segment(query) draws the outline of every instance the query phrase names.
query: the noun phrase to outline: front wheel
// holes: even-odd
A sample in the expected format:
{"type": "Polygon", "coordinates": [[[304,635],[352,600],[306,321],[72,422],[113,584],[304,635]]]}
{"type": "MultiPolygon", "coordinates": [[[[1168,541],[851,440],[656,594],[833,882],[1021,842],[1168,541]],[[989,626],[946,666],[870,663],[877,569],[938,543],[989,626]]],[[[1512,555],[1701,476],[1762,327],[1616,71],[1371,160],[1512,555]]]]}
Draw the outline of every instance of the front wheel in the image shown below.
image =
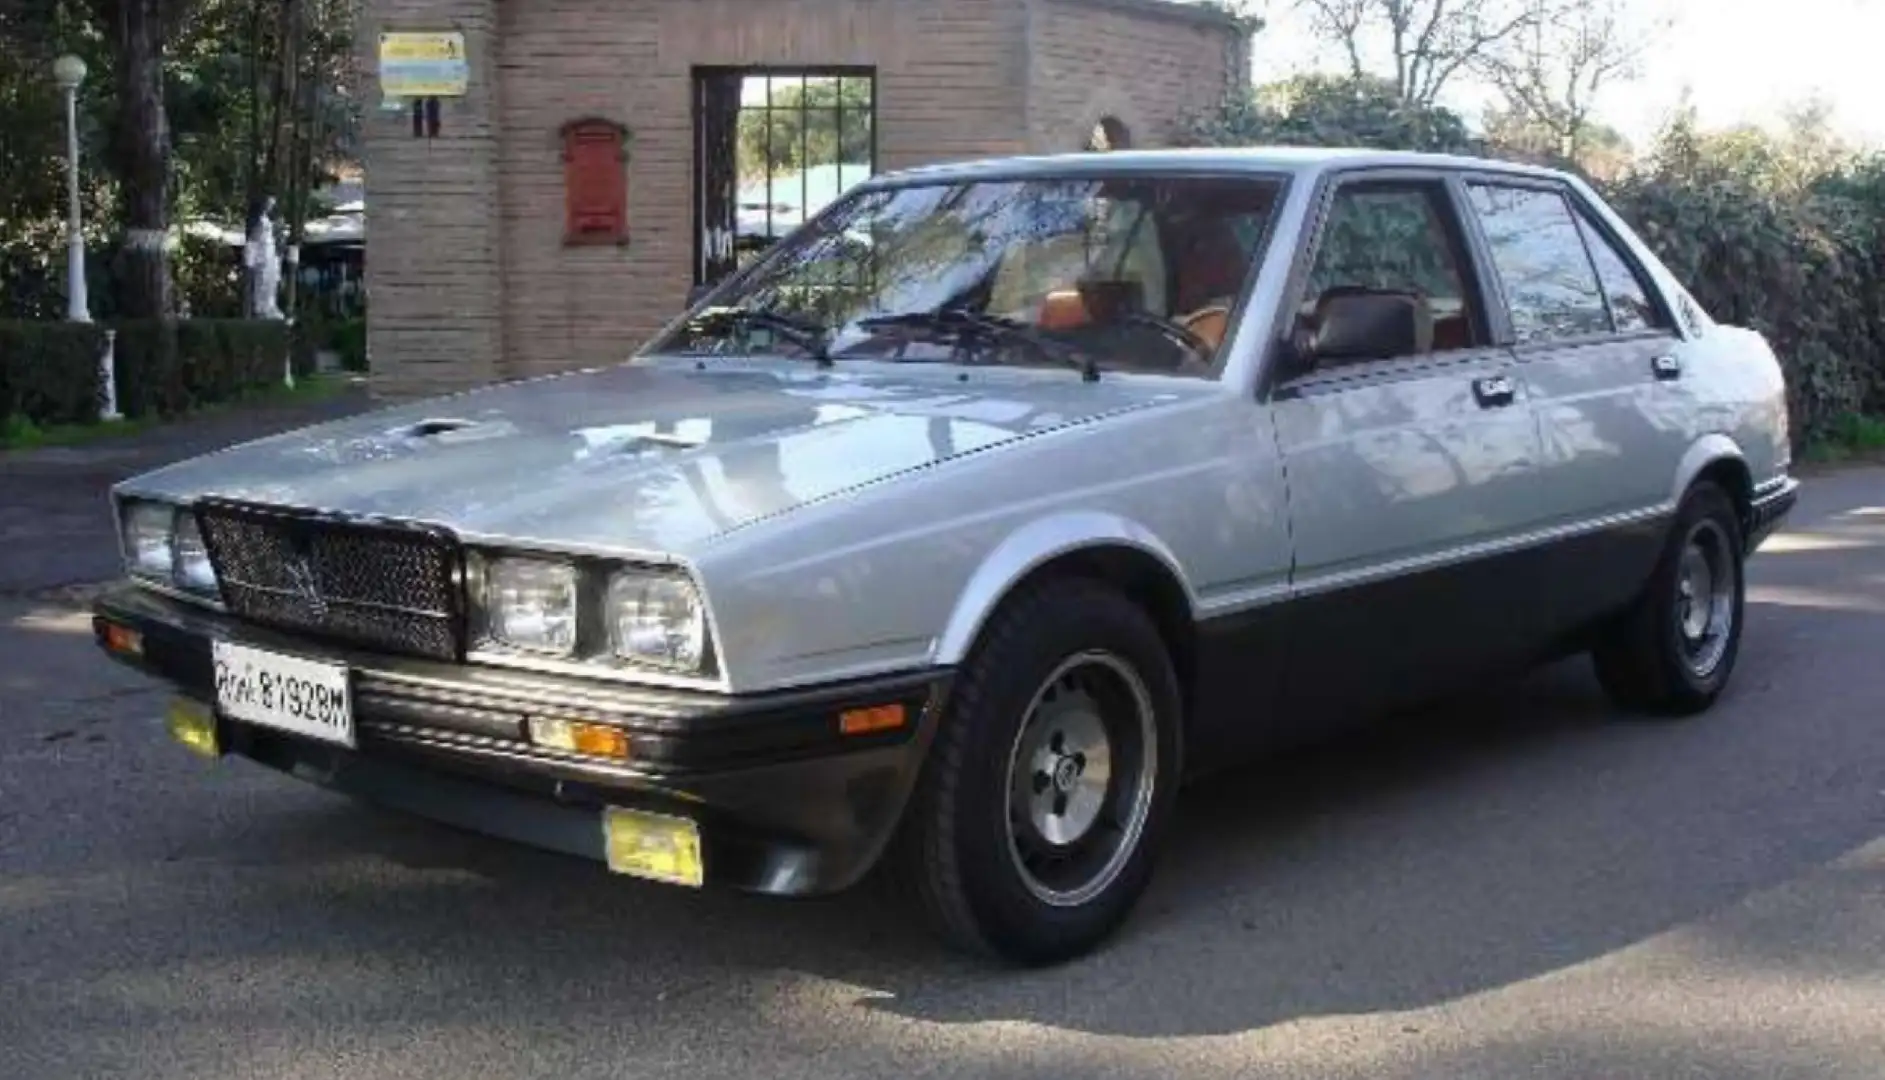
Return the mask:
{"type": "Polygon", "coordinates": [[[1093,949],[1127,917],[1149,879],[1162,827],[1171,810],[1178,772],[1179,696],[1168,653],[1156,627],[1141,609],[1101,583],[1063,579],[1032,588],[1003,605],[963,667],[905,825],[902,868],[938,931],[952,946],[1024,963],[1052,963],[1093,949]]]}
{"type": "Polygon", "coordinates": [[[1744,549],[1740,519],[1726,493],[1714,483],[1703,482],[1692,488],[1680,507],[1670,540],[1643,594],[1605,633],[1592,653],[1599,680],[1614,702],[1625,709],[1665,716],[1686,716],[1709,708],[1725,687],[1738,657],[1744,602],[1744,549]]]}

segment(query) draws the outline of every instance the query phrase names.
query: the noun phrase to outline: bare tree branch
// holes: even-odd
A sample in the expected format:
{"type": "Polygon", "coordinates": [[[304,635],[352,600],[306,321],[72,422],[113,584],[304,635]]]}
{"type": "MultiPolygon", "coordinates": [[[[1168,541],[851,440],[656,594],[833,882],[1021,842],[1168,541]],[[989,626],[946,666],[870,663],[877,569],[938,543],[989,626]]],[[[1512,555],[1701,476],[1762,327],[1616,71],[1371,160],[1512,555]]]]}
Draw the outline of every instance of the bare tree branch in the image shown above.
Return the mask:
{"type": "Polygon", "coordinates": [[[1626,0],[1525,0],[1533,18],[1530,29],[1484,51],[1475,66],[1499,90],[1515,123],[1551,140],[1551,151],[1576,160],[1584,147],[1596,103],[1607,86],[1632,77],[1643,54],[1661,24],[1647,24],[1631,17],[1626,0]]]}
{"type": "Polygon", "coordinates": [[[1340,47],[1348,58],[1351,77],[1377,72],[1391,81],[1403,102],[1431,106],[1454,76],[1476,64],[1488,50],[1523,30],[1536,18],[1535,0],[1295,0],[1298,9],[1307,13],[1317,36],[1340,47]]]}

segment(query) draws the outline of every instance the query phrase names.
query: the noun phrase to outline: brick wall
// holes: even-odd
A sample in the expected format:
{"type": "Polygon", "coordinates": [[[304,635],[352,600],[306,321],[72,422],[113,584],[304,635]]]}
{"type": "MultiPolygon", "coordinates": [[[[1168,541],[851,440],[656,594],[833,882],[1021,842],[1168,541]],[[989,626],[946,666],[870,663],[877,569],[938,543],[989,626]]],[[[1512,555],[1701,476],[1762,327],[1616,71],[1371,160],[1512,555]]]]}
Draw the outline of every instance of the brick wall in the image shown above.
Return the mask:
{"type": "Polygon", "coordinates": [[[496,108],[499,74],[495,53],[498,0],[372,0],[362,9],[358,32],[363,123],[369,252],[365,267],[370,306],[368,331],[376,391],[402,396],[451,389],[490,381],[501,376],[502,334],[499,303],[502,268],[499,236],[492,214],[498,195],[496,108]],[[378,34],[382,31],[463,31],[472,79],[467,97],[442,100],[439,138],[413,139],[409,114],[381,113],[376,59],[378,34]]]}
{"type": "Polygon", "coordinates": [[[1134,148],[1166,145],[1175,126],[1197,110],[1218,103],[1247,77],[1246,38],[1227,19],[1209,12],[1147,0],[1027,0],[1031,76],[1028,95],[1028,129],[1031,148],[1038,152],[1079,151],[1101,117],[1114,116],[1128,127],[1134,148]]]}
{"type": "Polygon", "coordinates": [[[682,308],[691,281],[694,253],[692,80],[695,66],[861,65],[877,68],[878,158],[883,170],[947,158],[1020,151],[1024,144],[1017,102],[1025,70],[1019,8],[1010,0],[508,0],[502,7],[501,201],[505,263],[505,375],[517,376],[620,361],[682,308]],[[629,244],[624,247],[565,248],[561,242],[563,177],[556,132],[561,123],[587,113],[616,119],[630,127],[629,244]]]}
{"type": "Polygon", "coordinates": [[[399,397],[622,360],[681,309],[691,283],[694,253],[692,77],[696,66],[869,66],[877,70],[878,165],[886,171],[939,160],[1077,147],[1100,115],[1119,115],[1142,146],[1179,114],[1220,99],[1227,75],[1225,26],[1152,0],[365,0],[361,29],[369,217],[370,342],[378,390],[399,397]],[[564,247],[560,125],[587,114],[613,119],[629,127],[629,243],[620,247],[564,247]],[[463,30],[471,63],[471,94],[445,103],[441,138],[414,141],[405,115],[379,113],[373,57],[379,30],[463,30]]]}

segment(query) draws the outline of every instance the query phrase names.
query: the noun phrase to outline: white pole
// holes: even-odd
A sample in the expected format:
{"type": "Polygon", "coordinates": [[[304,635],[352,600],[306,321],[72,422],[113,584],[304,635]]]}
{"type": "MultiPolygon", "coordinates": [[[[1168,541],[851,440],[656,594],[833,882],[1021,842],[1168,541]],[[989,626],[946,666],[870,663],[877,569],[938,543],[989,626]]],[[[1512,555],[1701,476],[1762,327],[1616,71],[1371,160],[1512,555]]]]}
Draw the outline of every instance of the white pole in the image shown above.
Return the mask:
{"type": "Polygon", "coordinates": [[[84,243],[81,218],[79,175],[79,143],[78,139],[76,101],[78,87],[76,83],[65,88],[67,127],[69,224],[68,239],[68,321],[87,323],[91,322],[87,292],[84,243]]]}
{"type": "Polygon", "coordinates": [[[299,256],[299,244],[288,244],[286,251],[288,312],[286,320],[288,329],[288,346],[284,369],[284,384],[291,391],[296,385],[293,368],[293,360],[295,351],[299,256]]]}
{"type": "Polygon", "coordinates": [[[100,414],[101,421],[112,422],[121,420],[122,416],[118,409],[115,381],[115,330],[107,329],[104,334],[105,346],[99,362],[100,366],[100,384],[102,388],[102,400],[100,414]]]}

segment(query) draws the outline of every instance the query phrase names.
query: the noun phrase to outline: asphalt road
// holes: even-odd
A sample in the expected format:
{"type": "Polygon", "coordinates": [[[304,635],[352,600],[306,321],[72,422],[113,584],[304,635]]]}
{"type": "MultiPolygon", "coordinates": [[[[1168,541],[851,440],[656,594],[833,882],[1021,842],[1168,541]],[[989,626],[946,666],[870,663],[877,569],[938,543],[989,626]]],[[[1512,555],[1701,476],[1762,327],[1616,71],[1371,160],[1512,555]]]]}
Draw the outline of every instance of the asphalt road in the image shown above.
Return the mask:
{"type": "Polygon", "coordinates": [[[1016,974],[942,955],[880,886],[823,902],[781,902],[613,880],[597,868],[373,810],[240,762],[199,763],[160,734],[161,690],[93,655],[84,623],[55,591],[0,594],[0,1077],[743,1077],[1365,1076],[1377,1078],[1880,1077],[1885,1060],[1885,468],[1815,477],[1792,526],[1755,562],[1742,663],[1729,696],[1706,718],[1674,725],[1631,723],[1609,714],[1583,666],[1571,663],[1328,747],[1255,766],[1191,791],[1181,804],[1181,833],[1139,915],[1109,949],[1066,968],[1016,974]]]}

